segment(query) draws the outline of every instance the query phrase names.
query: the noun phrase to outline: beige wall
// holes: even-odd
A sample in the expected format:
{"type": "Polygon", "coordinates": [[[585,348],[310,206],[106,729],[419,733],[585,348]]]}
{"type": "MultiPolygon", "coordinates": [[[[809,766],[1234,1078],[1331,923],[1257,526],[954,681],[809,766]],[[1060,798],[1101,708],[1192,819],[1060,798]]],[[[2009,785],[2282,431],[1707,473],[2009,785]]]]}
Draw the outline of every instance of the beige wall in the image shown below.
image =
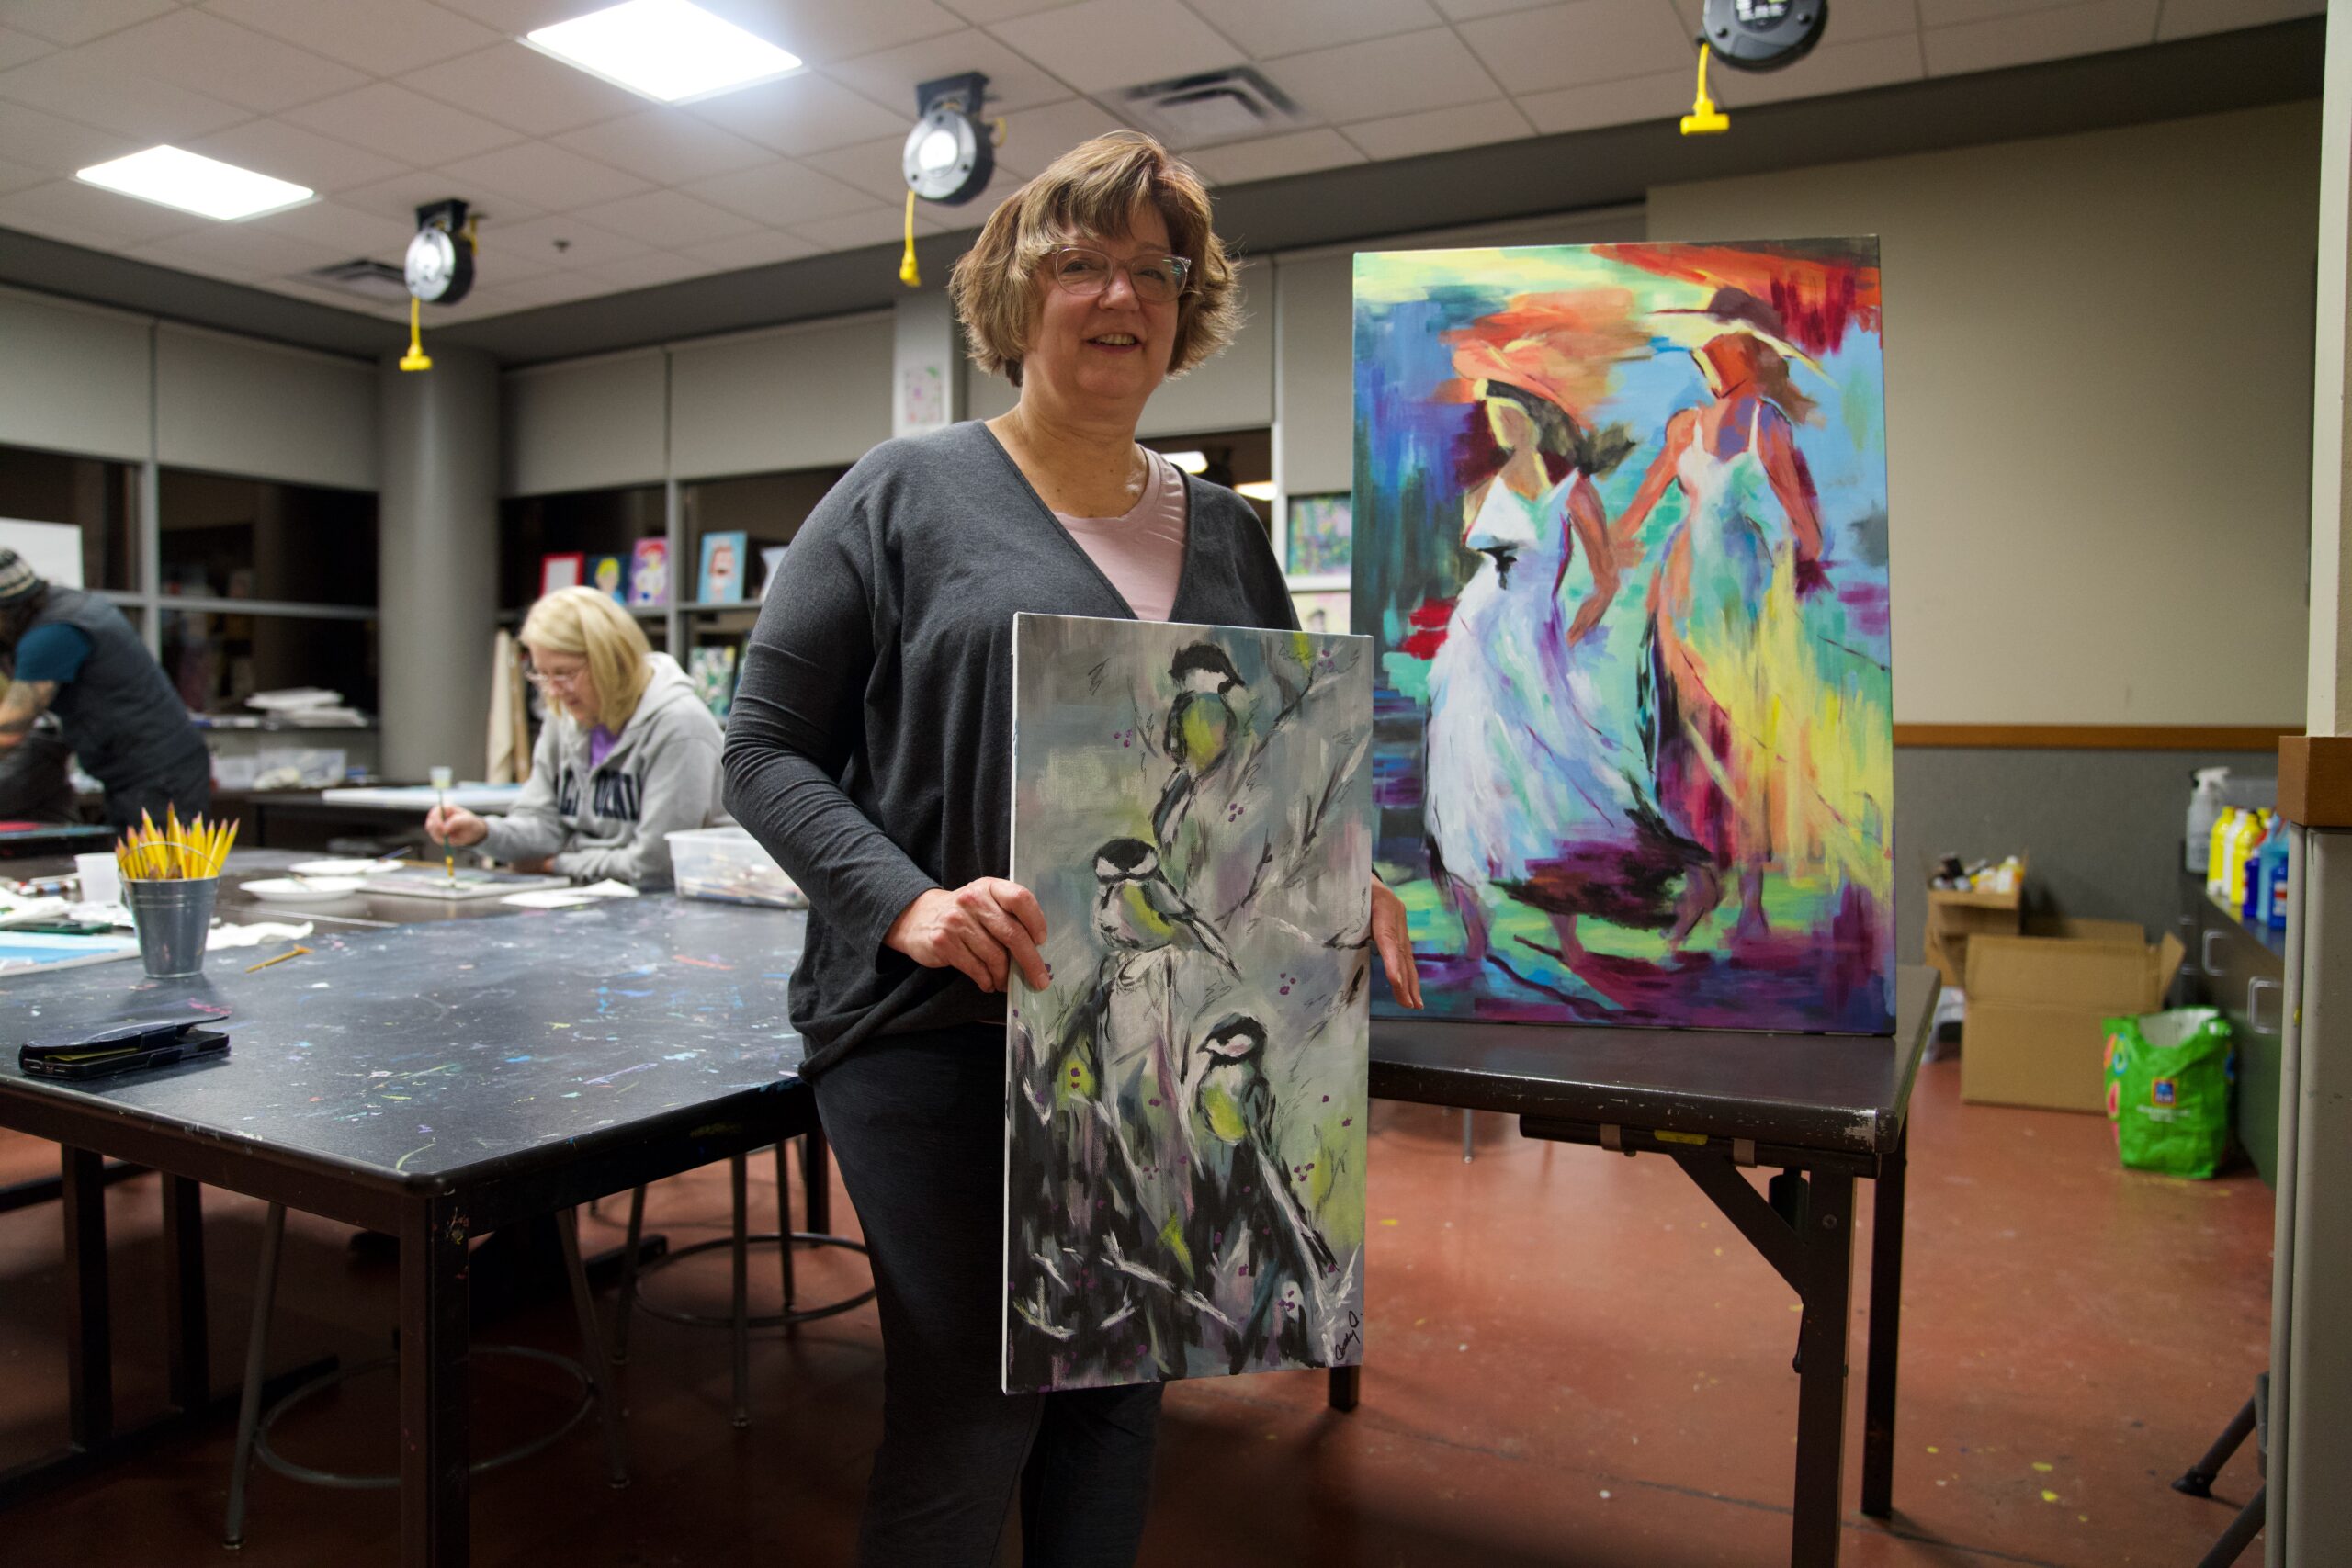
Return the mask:
{"type": "Polygon", "coordinates": [[[2319,106],[2309,103],[2094,133],[1655,188],[1648,198],[1651,237],[1685,240],[1878,233],[1883,264],[1896,716],[1901,722],[2298,725],[2303,717],[2319,106]]]}

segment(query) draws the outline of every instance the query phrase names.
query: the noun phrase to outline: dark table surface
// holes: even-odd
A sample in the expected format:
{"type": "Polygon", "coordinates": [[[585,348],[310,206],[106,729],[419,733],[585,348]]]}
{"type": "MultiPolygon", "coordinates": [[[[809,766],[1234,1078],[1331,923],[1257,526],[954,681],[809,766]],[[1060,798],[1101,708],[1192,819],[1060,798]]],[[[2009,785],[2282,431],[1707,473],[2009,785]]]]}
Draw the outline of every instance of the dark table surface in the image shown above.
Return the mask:
{"type": "Polygon", "coordinates": [[[1374,1017],[1371,1032],[1373,1095],[1521,1115],[1597,1122],[1884,1155],[1896,1146],[1928,1028],[1939,981],[1931,968],[1905,965],[1897,972],[1897,1032],[1892,1036],[1755,1033],[1490,1023],[1374,1017]]]}
{"type": "MultiPolygon", "coordinates": [[[[113,830],[100,824],[33,824],[0,827],[0,860],[15,862],[31,857],[103,851],[112,841],[113,830]]],[[[20,877],[34,874],[12,863],[8,874],[20,877]]],[[[70,857],[64,863],[71,870],[70,857]]]]}
{"type": "Polygon", "coordinates": [[[19,978],[0,986],[0,1006],[23,1037],[41,1037],[137,1019],[194,1015],[220,1021],[233,1039],[228,1060],[74,1086],[25,1078],[11,1050],[0,1054],[0,1098],[69,1099],[202,1139],[258,1145],[384,1186],[445,1188],[481,1179],[554,1144],[579,1150],[794,1084],[802,1044],[787,1018],[784,985],[800,953],[803,916],[651,896],[559,912],[508,910],[499,921],[433,922],[384,929],[322,927],[308,954],[248,974],[251,949],[216,953],[201,979],[157,982],[131,961],[19,978]]]}
{"type": "MultiPolygon", "coordinates": [[[[496,897],[454,900],[360,892],[333,898],[274,902],[244,893],[245,883],[286,876],[292,865],[342,857],[310,852],[241,848],[233,852],[224,872],[216,911],[222,919],[236,923],[310,921],[322,929],[371,925],[385,926],[487,918],[521,912],[496,897]]],[[[74,867],[71,856],[52,855],[9,863],[8,874],[24,879],[73,874],[74,867]]]]}

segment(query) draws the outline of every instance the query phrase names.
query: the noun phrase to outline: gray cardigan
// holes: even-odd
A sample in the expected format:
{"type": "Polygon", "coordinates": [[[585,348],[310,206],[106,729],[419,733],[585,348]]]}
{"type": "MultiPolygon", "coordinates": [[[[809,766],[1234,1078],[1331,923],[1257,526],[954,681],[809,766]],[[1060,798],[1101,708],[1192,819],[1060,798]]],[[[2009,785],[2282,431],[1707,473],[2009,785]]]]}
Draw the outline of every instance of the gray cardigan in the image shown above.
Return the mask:
{"type": "MultiPolygon", "coordinates": [[[[809,1049],[803,1071],[813,1077],[866,1036],[1003,1020],[1005,1004],[952,969],[926,970],[882,944],[889,925],[919,894],[1010,872],[1012,616],[1018,612],[1133,619],[1125,601],[1045,505],[992,434],[978,422],[874,447],[826,496],[798,532],[763,598],[728,725],[724,760],[726,806],[809,896],[805,953],[790,984],[792,1012],[809,1049]]],[[[1247,502],[1196,478],[1187,482],[1188,528],[1172,621],[1295,629],[1294,611],[1264,528],[1247,502]]]]}

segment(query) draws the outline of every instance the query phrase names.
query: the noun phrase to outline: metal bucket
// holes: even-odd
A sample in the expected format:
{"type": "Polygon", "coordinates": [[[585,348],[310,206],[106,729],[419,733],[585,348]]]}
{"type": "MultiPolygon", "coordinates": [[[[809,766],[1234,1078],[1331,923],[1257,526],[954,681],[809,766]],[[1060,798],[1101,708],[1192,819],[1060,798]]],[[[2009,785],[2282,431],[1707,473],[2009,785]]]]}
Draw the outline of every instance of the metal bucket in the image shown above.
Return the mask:
{"type": "Polygon", "coordinates": [[[166,978],[198,976],[202,972],[218,887],[218,878],[125,882],[122,890],[135,923],[144,969],[151,977],[166,978]]]}

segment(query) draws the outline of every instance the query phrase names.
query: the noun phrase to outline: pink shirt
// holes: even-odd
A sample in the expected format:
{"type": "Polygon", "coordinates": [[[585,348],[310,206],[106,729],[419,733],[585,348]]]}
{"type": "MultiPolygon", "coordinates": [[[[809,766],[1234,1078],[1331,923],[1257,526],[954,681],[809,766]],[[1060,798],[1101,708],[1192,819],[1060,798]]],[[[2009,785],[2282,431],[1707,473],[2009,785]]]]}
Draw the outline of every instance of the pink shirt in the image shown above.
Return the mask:
{"type": "Polygon", "coordinates": [[[1086,518],[1058,512],[1053,513],[1122,596],[1139,621],[1164,621],[1169,617],[1178,589],[1186,541],[1187,506],[1183,473],[1166,458],[1154,451],[1143,495],[1123,517],[1086,518]]]}

